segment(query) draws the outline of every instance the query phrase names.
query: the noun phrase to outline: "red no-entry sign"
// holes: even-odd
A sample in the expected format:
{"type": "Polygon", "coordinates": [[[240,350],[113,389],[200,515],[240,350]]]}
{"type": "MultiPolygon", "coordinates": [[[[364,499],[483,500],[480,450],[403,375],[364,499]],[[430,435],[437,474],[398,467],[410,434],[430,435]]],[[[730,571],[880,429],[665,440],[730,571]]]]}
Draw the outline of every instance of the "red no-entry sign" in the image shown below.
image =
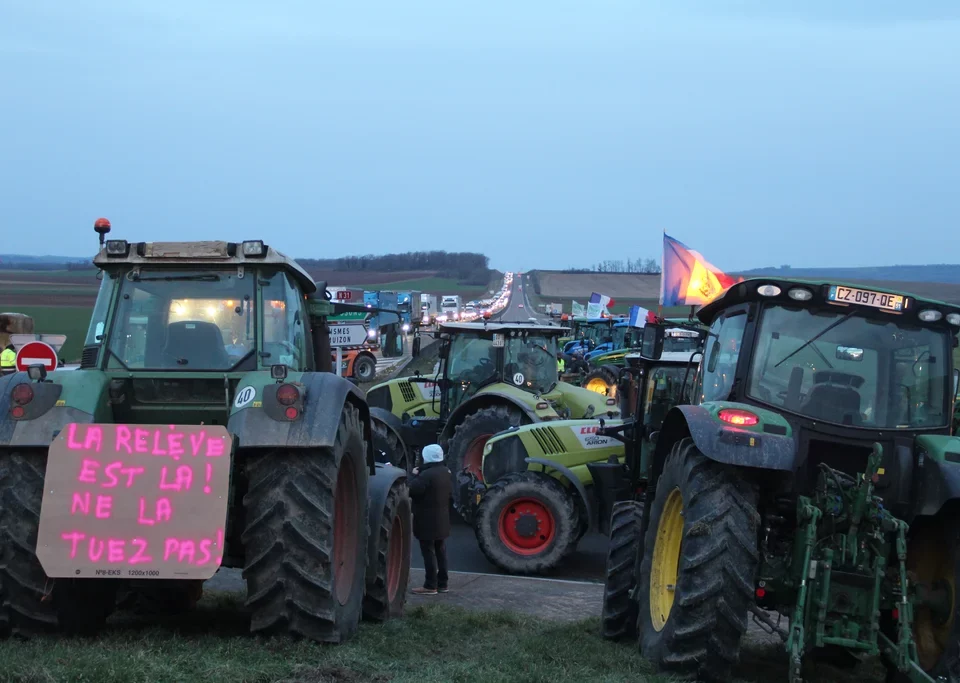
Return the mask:
{"type": "Polygon", "coordinates": [[[34,365],[44,365],[47,371],[50,372],[56,369],[58,365],[58,358],[55,350],[48,343],[37,341],[32,341],[21,347],[16,356],[16,366],[18,371],[26,371],[29,366],[34,365]]]}

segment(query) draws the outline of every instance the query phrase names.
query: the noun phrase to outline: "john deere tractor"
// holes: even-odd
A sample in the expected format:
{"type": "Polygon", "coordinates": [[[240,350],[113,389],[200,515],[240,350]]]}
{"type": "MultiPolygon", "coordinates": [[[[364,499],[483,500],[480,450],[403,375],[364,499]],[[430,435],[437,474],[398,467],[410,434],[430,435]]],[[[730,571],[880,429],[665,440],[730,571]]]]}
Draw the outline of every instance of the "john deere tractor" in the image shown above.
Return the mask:
{"type": "MultiPolygon", "coordinates": [[[[620,476],[623,463],[641,455],[625,448],[622,433],[638,425],[645,429],[658,429],[669,408],[686,401],[695,372],[696,349],[686,352],[667,352],[656,360],[646,360],[636,353],[629,354],[620,373],[620,385],[628,384],[633,389],[619,392],[621,419],[608,420],[603,418],[555,421],[527,425],[494,435],[484,446],[482,470],[485,480],[492,482],[483,493],[476,516],[475,532],[481,549],[492,563],[511,573],[544,573],[559,566],[576,548],[582,536],[590,530],[608,533],[612,506],[617,499],[630,496],[620,476]]],[[[643,457],[648,457],[650,449],[643,441],[643,457]]]]}
{"type": "MultiPolygon", "coordinates": [[[[709,331],[690,404],[671,408],[659,429],[624,431],[630,449],[644,439],[652,445],[651,457],[614,466],[607,483],[615,499],[604,612],[607,635],[632,638],[657,671],[707,681],[730,681],[750,617],[783,639],[792,683],[805,677],[805,662],[818,655],[883,656],[893,681],[959,680],[960,628],[955,591],[960,575],[960,439],[950,434],[957,388],[952,356],[960,330],[960,307],[902,293],[827,282],[753,278],[735,285],[696,314],[709,331]],[[771,613],[788,617],[785,629],[771,613]]],[[[666,329],[660,324],[645,328],[643,356],[658,358],[666,329]]]]}
{"type": "MultiPolygon", "coordinates": [[[[445,451],[447,464],[453,473],[455,494],[454,506],[467,522],[473,521],[482,493],[495,481],[484,475],[482,464],[484,445],[495,434],[520,425],[568,418],[614,417],[620,413],[614,400],[558,381],[556,338],[565,332],[564,327],[526,323],[475,322],[439,325],[440,349],[440,367],[436,377],[415,376],[392,380],[372,388],[366,393],[370,405],[392,413],[394,429],[414,452],[430,443],[439,442],[445,451]]],[[[497,473],[496,479],[516,470],[506,469],[497,473]]],[[[521,462],[517,467],[523,471],[527,467],[521,462]]]]}
{"type": "Polygon", "coordinates": [[[53,629],[90,634],[102,626],[124,592],[149,596],[151,602],[188,610],[199,597],[202,583],[221,567],[243,568],[252,632],[289,634],[326,642],[342,642],[355,634],[361,617],[380,621],[402,614],[409,571],[410,507],[405,471],[385,462],[402,457],[403,440],[376,417],[355,384],[332,373],[326,319],[336,311],[328,292],[297,264],[261,241],[153,242],[103,241],[111,226],[104,218],[96,222],[101,248],[94,260],[102,281],[78,371],[47,373],[41,364],[0,379],[0,634],[28,636],[53,629]]]}

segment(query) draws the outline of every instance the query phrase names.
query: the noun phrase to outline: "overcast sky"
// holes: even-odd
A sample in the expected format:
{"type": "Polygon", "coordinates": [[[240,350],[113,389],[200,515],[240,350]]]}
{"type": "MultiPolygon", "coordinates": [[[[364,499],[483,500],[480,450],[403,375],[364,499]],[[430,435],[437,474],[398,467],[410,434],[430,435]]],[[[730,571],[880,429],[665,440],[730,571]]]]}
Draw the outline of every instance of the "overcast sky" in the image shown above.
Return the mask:
{"type": "Polygon", "coordinates": [[[5,0],[0,9],[0,253],[83,255],[95,251],[94,218],[110,217],[116,236],[133,240],[262,238],[294,256],[312,257],[427,249],[483,251],[498,269],[560,268],[627,256],[660,258],[662,231],[688,243],[725,271],[765,265],[826,266],[960,262],[960,2],[884,0],[724,1],[665,0],[377,1],[332,4],[315,0],[101,0],[5,0]]]}

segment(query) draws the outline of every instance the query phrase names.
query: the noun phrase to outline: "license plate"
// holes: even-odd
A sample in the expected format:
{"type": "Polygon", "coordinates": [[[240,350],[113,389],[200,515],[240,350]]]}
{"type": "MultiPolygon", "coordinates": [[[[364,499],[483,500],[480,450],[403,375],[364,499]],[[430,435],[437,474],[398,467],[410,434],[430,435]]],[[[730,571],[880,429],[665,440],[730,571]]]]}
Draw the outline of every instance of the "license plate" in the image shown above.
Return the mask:
{"type": "Polygon", "coordinates": [[[904,304],[904,296],[884,293],[843,286],[831,286],[827,297],[827,301],[862,305],[890,311],[902,312],[904,304]]]}

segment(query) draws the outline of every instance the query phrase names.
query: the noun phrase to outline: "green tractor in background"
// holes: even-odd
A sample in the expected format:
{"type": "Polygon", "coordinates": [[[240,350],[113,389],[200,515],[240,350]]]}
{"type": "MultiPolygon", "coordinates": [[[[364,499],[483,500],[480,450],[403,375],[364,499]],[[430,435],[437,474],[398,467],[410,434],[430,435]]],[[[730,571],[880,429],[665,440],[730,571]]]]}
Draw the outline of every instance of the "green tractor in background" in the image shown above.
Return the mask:
{"type": "Polygon", "coordinates": [[[325,642],[341,642],[355,635],[361,617],[378,621],[402,615],[409,574],[411,511],[405,471],[386,463],[402,457],[403,440],[375,416],[356,385],[332,373],[326,319],[340,309],[298,264],[260,241],[136,243],[103,239],[111,225],[103,218],[95,224],[102,245],[94,261],[101,284],[78,370],[47,373],[42,364],[0,379],[0,636],[28,636],[53,629],[91,634],[101,628],[124,592],[175,611],[190,609],[199,598],[203,582],[221,566],[243,568],[252,632],[295,635],[325,642]],[[184,451],[216,436],[221,445],[206,452],[223,474],[216,484],[184,451]],[[133,478],[160,465],[165,464],[158,481],[133,478]],[[90,508],[91,488],[97,501],[95,518],[90,508]],[[108,434],[116,434],[115,448],[108,446],[108,434]],[[393,435],[389,444],[376,432],[393,435]]]}
{"type": "MultiPolygon", "coordinates": [[[[730,681],[739,658],[740,644],[751,617],[785,642],[790,683],[802,681],[807,655],[882,656],[894,681],[956,680],[960,671],[960,616],[955,591],[960,579],[960,438],[950,435],[959,375],[951,360],[960,330],[960,307],[905,294],[830,283],[763,278],[738,283],[697,312],[709,330],[690,404],[671,408],[659,429],[621,429],[629,451],[649,453],[616,466],[621,474],[605,478],[612,497],[620,499],[613,510],[604,607],[604,631],[607,636],[634,640],[656,671],[705,681],[730,681]],[[789,617],[789,628],[781,628],[770,611],[789,617]]],[[[642,355],[654,361],[660,355],[666,330],[662,325],[647,325],[642,355]]]]}
{"type": "MultiPolygon", "coordinates": [[[[454,507],[466,521],[472,522],[483,492],[495,482],[484,475],[482,466],[484,446],[493,435],[520,425],[563,419],[587,419],[601,416],[616,417],[619,413],[615,400],[560,382],[558,377],[556,340],[566,329],[558,326],[523,323],[477,322],[441,324],[438,328],[440,365],[436,377],[416,376],[395,379],[373,387],[366,392],[369,404],[392,417],[391,425],[414,454],[430,443],[438,442],[445,450],[447,464],[454,478],[454,507]]],[[[503,470],[497,477],[509,475],[512,470],[503,470]]],[[[517,467],[527,470],[522,461],[517,467]]]]}
{"type": "MultiPolygon", "coordinates": [[[[625,364],[625,359],[628,354],[634,353],[639,348],[643,327],[632,327],[624,334],[623,347],[597,354],[587,354],[585,360],[588,366],[579,385],[603,395],[616,398],[621,369],[625,364]]],[[[701,328],[692,326],[687,321],[674,320],[668,321],[671,325],[667,330],[663,349],[665,353],[673,353],[690,354],[701,345],[705,331],[701,328]]]]}
{"type": "Polygon", "coordinates": [[[507,572],[518,574],[546,573],[560,565],[576,548],[584,534],[593,530],[607,535],[614,501],[630,495],[626,489],[619,489],[622,464],[635,454],[626,450],[619,433],[635,423],[656,430],[671,407],[689,400],[697,351],[671,352],[652,362],[635,353],[628,355],[619,380],[633,388],[619,393],[621,419],[564,420],[520,426],[494,436],[484,446],[482,469],[484,480],[492,482],[481,496],[474,527],[480,548],[491,562],[507,572]]]}

